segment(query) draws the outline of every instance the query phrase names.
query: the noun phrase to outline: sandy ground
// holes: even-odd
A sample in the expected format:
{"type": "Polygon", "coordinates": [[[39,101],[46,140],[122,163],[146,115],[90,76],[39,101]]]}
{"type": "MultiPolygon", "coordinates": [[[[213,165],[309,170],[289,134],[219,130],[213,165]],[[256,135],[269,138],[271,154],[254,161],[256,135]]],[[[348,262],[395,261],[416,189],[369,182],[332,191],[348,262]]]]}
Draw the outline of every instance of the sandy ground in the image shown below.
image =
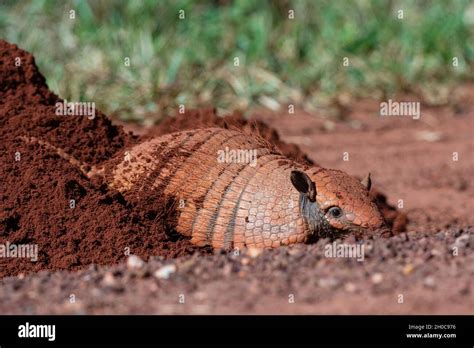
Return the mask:
{"type": "Polygon", "coordinates": [[[132,258],[126,264],[99,268],[92,266],[87,270],[75,272],[41,272],[23,279],[15,277],[4,279],[0,289],[2,313],[43,314],[119,314],[186,314],[231,313],[288,314],[383,314],[388,313],[447,314],[472,313],[474,306],[472,291],[472,276],[474,269],[472,241],[474,228],[462,232],[451,229],[432,235],[399,235],[390,240],[382,239],[366,245],[364,262],[351,259],[329,259],[324,257],[324,243],[307,246],[300,246],[259,253],[255,251],[243,252],[239,255],[189,256],[166,262],[154,259],[145,264],[132,258]],[[454,257],[450,249],[458,245],[460,253],[454,257]]]}

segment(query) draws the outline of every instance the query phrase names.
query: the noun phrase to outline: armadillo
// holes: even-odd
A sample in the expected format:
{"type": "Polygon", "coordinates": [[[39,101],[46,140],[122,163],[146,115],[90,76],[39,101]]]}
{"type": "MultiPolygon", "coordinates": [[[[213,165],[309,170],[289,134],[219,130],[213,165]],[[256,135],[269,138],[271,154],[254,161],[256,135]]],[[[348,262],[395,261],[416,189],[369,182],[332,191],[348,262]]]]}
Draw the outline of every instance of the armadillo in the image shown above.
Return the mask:
{"type": "Polygon", "coordinates": [[[131,199],[153,195],[172,198],[175,203],[176,221],[174,228],[179,234],[189,237],[192,243],[198,246],[229,249],[246,247],[271,248],[298,243],[310,243],[322,238],[336,238],[350,234],[359,234],[388,230],[381,214],[369,195],[371,183],[370,175],[361,181],[341,171],[299,164],[285,157],[275,148],[262,139],[239,131],[219,128],[206,128],[169,134],[147,140],[121,152],[99,167],[88,166],[45,141],[30,137],[21,137],[26,141],[39,143],[50,148],[79,168],[86,176],[102,175],[109,186],[131,199]]]}

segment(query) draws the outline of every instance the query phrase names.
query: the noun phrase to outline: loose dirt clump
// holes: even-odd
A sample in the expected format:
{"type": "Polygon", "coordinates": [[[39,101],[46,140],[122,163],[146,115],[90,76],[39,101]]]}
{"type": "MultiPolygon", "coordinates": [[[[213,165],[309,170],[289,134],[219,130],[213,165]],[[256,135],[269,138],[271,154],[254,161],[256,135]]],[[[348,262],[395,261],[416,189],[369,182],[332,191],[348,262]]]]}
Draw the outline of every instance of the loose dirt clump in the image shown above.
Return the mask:
{"type": "Polygon", "coordinates": [[[138,137],[124,132],[122,127],[113,125],[106,116],[98,111],[92,120],[84,116],[68,116],[56,115],[55,103],[63,101],[49,90],[44,78],[38,70],[30,54],[4,41],[0,41],[0,78],[2,82],[0,97],[1,171],[0,244],[30,244],[38,246],[38,259],[35,263],[25,258],[0,258],[0,277],[45,269],[76,269],[92,263],[103,264],[112,264],[124,259],[128,252],[142,256],[160,255],[166,258],[189,254],[197,250],[184,238],[176,239],[166,234],[159,219],[136,207],[131,206],[117,193],[108,189],[103,183],[89,180],[76,168],[53,152],[37,144],[27,144],[17,137],[27,135],[44,139],[80,160],[90,164],[100,164],[128,145],[139,141],[138,137]],[[21,62],[20,67],[14,64],[18,56],[21,62]]]}

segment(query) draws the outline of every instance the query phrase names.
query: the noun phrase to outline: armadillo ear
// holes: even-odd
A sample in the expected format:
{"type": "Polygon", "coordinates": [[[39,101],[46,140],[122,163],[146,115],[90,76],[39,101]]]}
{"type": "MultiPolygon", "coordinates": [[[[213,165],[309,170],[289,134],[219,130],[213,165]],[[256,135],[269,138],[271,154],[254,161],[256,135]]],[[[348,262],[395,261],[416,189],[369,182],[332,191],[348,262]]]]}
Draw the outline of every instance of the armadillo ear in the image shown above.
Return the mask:
{"type": "Polygon", "coordinates": [[[314,202],[316,199],[316,187],[314,182],[310,178],[307,174],[301,171],[295,170],[291,172],[291,181],[294,187],[300,192],[306,195],[311,202],[314,202]]]}
{"type": "Polygon", "coordinates": [[[369,192],[371,188],[371,182],[370,171],[367,175],[361,182],[364,187],[366,187],[366,188],[369,192]]]}

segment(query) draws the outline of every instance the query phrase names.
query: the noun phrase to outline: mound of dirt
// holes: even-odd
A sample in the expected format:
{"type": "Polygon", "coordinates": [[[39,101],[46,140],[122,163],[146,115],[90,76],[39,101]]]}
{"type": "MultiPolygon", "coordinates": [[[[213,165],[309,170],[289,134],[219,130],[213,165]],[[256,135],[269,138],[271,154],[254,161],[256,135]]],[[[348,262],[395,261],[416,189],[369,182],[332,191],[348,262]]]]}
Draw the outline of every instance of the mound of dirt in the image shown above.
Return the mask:
{"type": "Polygon", "coordinates": [[[38,259],[35,263],[26,258],[0,258],[0,277],[47,269],[76,269],[92,263],[103,264],[116,264],[125,257],[128,252],[145,257],[152,255],[160,255],[166,258],[175,257],[191,253],[197,250],[185,239],[176,240],[167,235],[155,217],[128,205],[118,193],[109,191],[102,183],[89,181],[79,170],[53,152],[38,145],[27,144],[17,137],[24,135],[33,136],[45,139],[86,163],[97,164],[108,159],[122,148],[139,140],[137,136],[125,133],[121,127],[113,125],[106,116],[98,112],[92,120],[83,116],[56,116],[55,103],[63,101],[49,90],[43,77],[36,66],[32,55],[4,41],[0,41],[0,79],[2,83],[0,93],[1,167],[0,244],[38,245],[38,259]],[[73,199],[75,207],[71,209],[73,199]]]}
{"type": "MultiPolygon", "coordinates": [[[[52,151],[38,144],[26,144],[19,136],[33,136],[43,139],[88,164],[100,164],[128,146],[141,141],[142,137],[125,132],[121,126],[114,125],[103,113],[97,111],[94,118],[77,115],[70,116],[56,115],[56,103],[64,101],[49,90],[44,78],[38,70],[32,55],[4,41],[0,41],[0,108],[1,160],[0,245],[38,245],[38,259],[34,262],[27,258],[0,258],[0,277],[8,276],[46,269],[78,269],[90,264],[114,264],[120,262],[130,253],[146,258],[157,255],[168,259],[197,252],[209,253],[209,249],[193,247],[186,238],[166,233],[161,213],[127,203],[120,194],[112,190],[99,180],[89,180],[75,167],[52,151]]],[[[194,110],[177,117],[168,119],[150,131],[145,137],[154,136],[181,130],[209,126],[218,126],[226,128],[238,128],[253,134],[257,134],[276,146],[289,157],[301,162],[313,163],[298,147],[281,141],[276,131],[261,121],[247,120],[238,113],[225,118],[218,117],[214,109],[194,110]]],[[[387,205],[383,195],[377,195],[377,200],[392,224],[398,215],[395,209],[387,205]]]]}

